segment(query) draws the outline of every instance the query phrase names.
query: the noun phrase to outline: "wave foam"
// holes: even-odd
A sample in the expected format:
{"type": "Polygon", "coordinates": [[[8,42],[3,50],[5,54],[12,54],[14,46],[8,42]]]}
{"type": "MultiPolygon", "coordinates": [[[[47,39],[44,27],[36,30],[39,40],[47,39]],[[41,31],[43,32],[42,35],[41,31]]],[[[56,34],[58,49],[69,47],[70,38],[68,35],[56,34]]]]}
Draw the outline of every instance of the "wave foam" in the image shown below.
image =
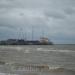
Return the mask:
{"type": "Polygon", "coordinates": [[[45,50],[41,48],[40,48],[36,50],[38,51],[49,52],[75,52],[75,51],[69,50],[45,50]]]}
{"type": "Polygon", "coordinates": [[[43,71],[63,71],[65,69],[59,66],[55,67],[57,66],[51,66],[44,64],[41,65],[37,64],[26,64],[26,65],[15,63],[10,66],[12,66],[12,70],[21,71],[29,71],[29,72],[33,71],[37,72],[41,71],[45,72],[43,71]]]}
{"type": "Polygon", "coordinates": [[[71,75],[75,75],[75,72],[71,70],[66,69],[60,66],[61,65],[57,66],[52,66],[45,64],[40,65],[38,64],[28,64],[24,65],[22,64],[15,63],[11,64],[11,69],[14,73],[15,71],[15,74],[4,73],[0,73],[0,75],[18,75],[20,74],[18,73],[23,73],[19,75],[38,75],[39,75],[40,72],[40,75],[71,75]],[[16,74],[16,73],[17,73],[18,74],[16,74]]]}
{"type": "Polygon", "coordinates": [[[15,74],[5,73],[0,73],[0,75],[17,75],[19,74],[15,74]]]}

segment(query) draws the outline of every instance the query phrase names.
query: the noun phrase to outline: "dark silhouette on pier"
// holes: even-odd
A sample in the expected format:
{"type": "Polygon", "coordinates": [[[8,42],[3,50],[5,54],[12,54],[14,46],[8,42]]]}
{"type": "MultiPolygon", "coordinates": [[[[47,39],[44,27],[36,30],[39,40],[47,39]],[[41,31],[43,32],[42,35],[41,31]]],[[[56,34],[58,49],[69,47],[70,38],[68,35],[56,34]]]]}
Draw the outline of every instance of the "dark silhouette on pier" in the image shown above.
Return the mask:
{"type": "Polygon", "coordinates": [[[41,40],[30,40],[18,39],[11,39],[0,41],[0,45],[52,45],[54,44],[50,41],[46,40],[46,38],[42,38],[41,40]]]}

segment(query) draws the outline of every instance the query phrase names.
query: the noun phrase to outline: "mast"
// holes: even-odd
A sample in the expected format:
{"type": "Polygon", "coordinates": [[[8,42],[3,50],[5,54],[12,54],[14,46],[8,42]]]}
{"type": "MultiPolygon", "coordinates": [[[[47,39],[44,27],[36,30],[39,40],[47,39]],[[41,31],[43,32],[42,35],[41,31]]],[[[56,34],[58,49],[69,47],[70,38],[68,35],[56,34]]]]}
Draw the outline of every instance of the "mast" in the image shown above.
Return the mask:
{"type": "Polygon", "coordinates": [[[34,40],[34,35],[33,24],[32,27],[32,40],[34,40]]]}
{"type": "Polygon", "coordinates": [[[18,39],[21,39],[22,37],[22,29],[21,28],[17,29],[19,30],[18,33],[18,39]]]}
{"type": "Polygon", "coordinates": [[[27,33],[25,28],[24,39],[27,40],[27,33]]]}
{"type": "Polygon", "coordinates": [[[23,30],[21,27],[20,31],[21,29],[21,39],[24,39],[23,30]]]}
{"type": "Polygon", "coordinates": [[[27,40],[27,35],[25,30],[25,40],[27,40]]]}
{"type": "Polygon", "coordinates": [[[44,29],[43,26],[41,30],[42,36],[43,37],[45,37],[44,29]]]}

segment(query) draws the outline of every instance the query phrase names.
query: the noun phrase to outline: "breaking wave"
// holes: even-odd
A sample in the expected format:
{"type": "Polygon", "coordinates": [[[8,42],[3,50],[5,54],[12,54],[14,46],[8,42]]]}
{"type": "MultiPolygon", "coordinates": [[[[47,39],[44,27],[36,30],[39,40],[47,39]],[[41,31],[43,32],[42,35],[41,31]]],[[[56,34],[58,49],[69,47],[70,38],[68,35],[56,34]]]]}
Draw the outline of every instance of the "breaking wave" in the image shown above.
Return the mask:
{"type": "Polygon", "coordinates": [[[5,64],[9,66],[10,65],[12,70],[19,71],[23,71],[34,72],[32,71],[37,72],[64,72],[65,70],[69,70],[71,69],[67,69],[60,65],[54,66],[50,65],[52,66],[45,64],[26,64],[12,63],[7,63],[9,64],[5,64]]]}
{"type": "Polygon", "coordinates": [[[23,75],[40,75],[36,73],[41,73],[41,75],[71,75],[75,75],[75,71],[71,70],[72,69],[67,69],[59,65],[57,66],[52,66],[45,64],[26,64],[12,63],[7,63],[9,64],[4,64],[7,65],[9,67],[10,64],[10,67],[11,65],[10,70],[16,73],[14,74],[4,73],[0,73],[0,75],[21,75],[23,74],[17,74],[20,73],[26,73],[24,74],[23,75]],[[27,73],[28,73],[29,74],[27,74],[27,73]],[[46,73],[47,73],[48,74],[46,74],[46,73]]]}

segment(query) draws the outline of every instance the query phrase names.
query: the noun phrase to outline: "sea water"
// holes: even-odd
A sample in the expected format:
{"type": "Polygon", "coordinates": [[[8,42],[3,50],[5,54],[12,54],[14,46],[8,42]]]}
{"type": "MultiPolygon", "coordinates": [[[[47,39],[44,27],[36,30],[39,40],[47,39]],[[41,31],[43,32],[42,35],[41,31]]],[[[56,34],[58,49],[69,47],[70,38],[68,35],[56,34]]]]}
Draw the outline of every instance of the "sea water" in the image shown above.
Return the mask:
{"type": "Polygon", "coordinates": [[[26,45],[24,46],[0,46],[0,75],[75,75],[75,45],[26,45]]]}

